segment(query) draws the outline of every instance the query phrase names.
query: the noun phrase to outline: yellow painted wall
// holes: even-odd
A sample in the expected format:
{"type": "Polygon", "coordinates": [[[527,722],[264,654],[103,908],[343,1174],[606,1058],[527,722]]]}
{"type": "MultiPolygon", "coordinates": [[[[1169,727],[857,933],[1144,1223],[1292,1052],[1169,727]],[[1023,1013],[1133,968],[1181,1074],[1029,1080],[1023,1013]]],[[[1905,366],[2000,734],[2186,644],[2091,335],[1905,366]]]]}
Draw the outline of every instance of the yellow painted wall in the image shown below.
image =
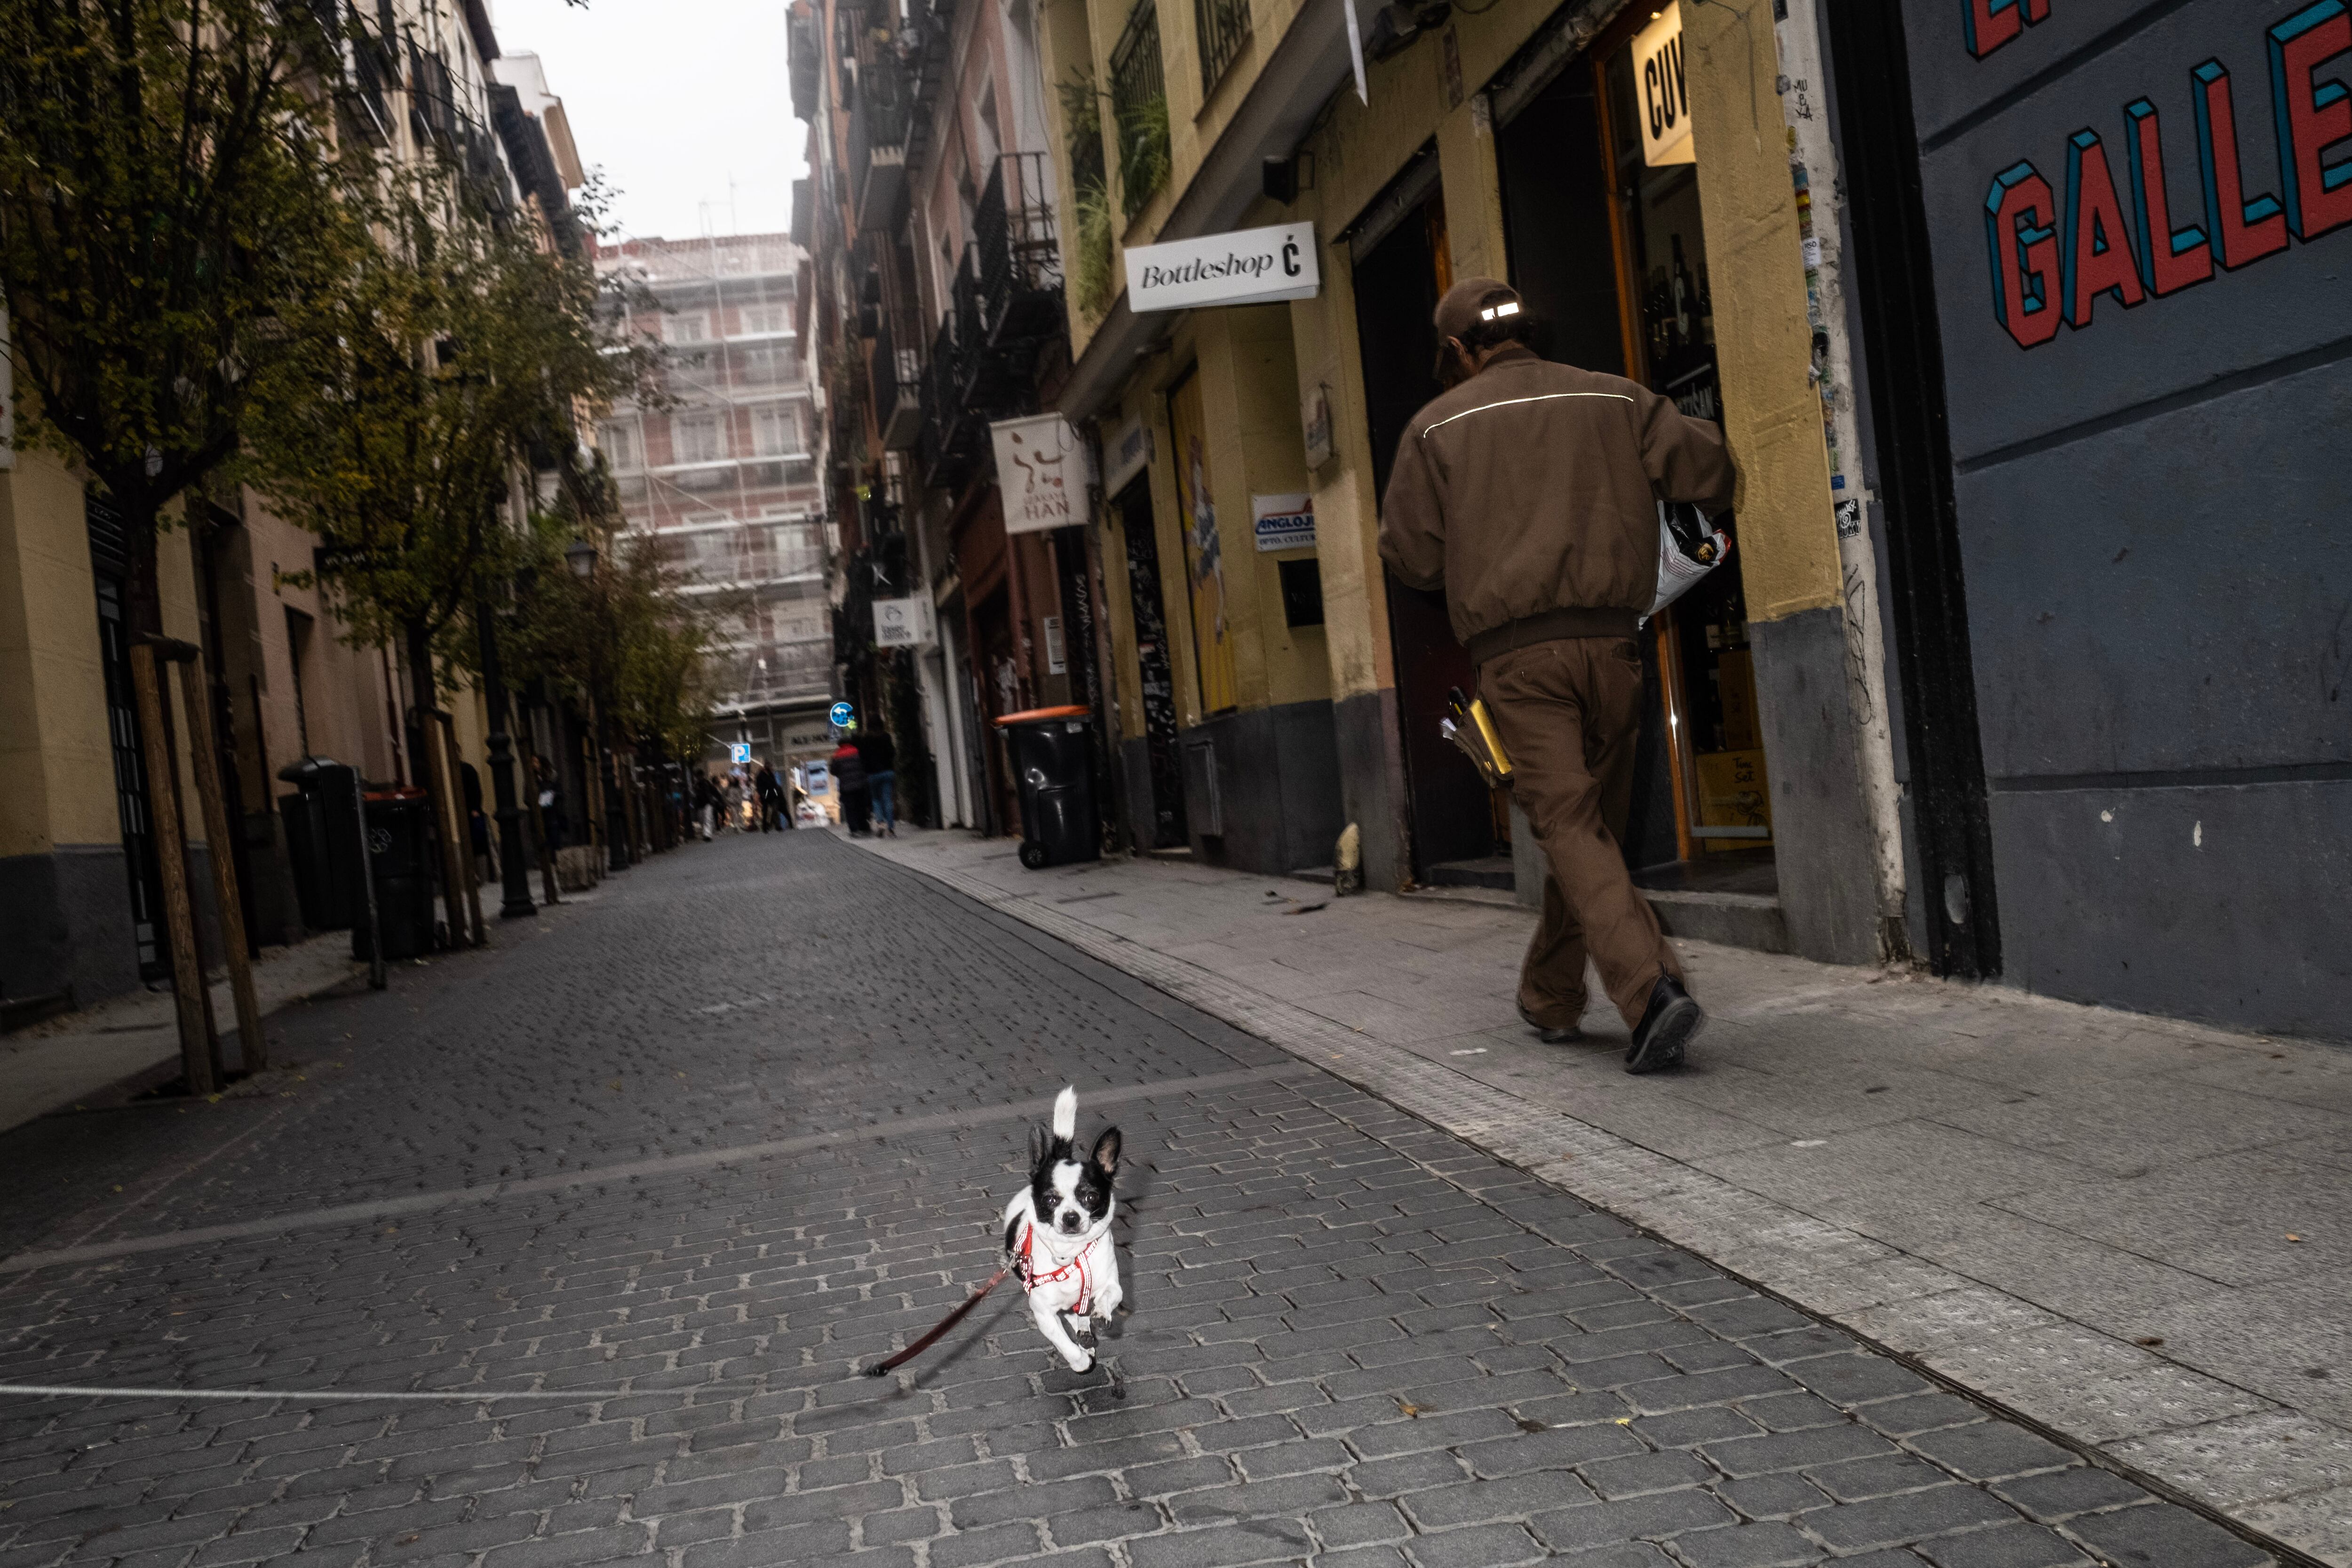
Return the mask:
{"type": "Polygon", "coordinates": [[[1745,595],[1751,620],[1770,620],[1842,602],[1842,584],[1821,399],[1811,379],[1811,335],[1787,132],[1775,91],[1778,65],[1775,35],[1762,19],[1743,29],[1738,14],[1717,5],[1685,5],[1685,46],[1728,443],[1742,473],[1738,510],[1745,595]]]}
{"type": "Polygon", "coordinates": [[[14,470],[0,476],[0,856],[48,852],[57,846],[119,844],[96,612],[80,483],[61,463],[43,451],[17,453],[14,470]]]}

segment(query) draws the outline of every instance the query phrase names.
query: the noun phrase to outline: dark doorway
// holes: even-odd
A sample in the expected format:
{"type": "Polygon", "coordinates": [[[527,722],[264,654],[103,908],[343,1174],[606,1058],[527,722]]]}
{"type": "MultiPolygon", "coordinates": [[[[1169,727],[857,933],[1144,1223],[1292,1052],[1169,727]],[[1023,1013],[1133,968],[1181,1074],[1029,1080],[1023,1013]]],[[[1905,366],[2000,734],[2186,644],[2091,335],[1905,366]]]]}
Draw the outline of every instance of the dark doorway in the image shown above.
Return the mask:
{"type": "MultiPolygon", "coordinates": [[[[1410,589],[1384,573],[1406,788],[1410,858],[1415,881],[1429,883],[1434,868],[1487,859],[1501,849],[1496,796],[1438,730],[1450,688],[1474,691],[1476,671],[1453,632],[1444,593],[1410,589]]],[[[1386,212],[1387,232],[1354,241],[1353,280],[1375,484],[1383,495],[1399,441],[1415,413],[1443,390],[1434,377],[1436,300],[1451,281],[1443,192],[1433,178],[1433,154],[1427,153],[1398,180],[1398,189],[1425,184],[1425,194],[1407,197],[1402,212],[1386,212]]],[[[1396,199],[1386,195],[1369,210],[1379,215],[1396,199]]]]}
{"type": "Polygon", "coordinates": [[[1130,799],[1139,848],[1179,848],[1186,843],[1181,762],[1154,522],[1147,479],[1138,478],[1121,491],[1116,500],[1126,542],[1130,605],[1143,711],[1149,800],[1130,799]]]}
{"type": "MultiPolygon", "coordinates": [[[[1540,328],[1535,344],[1545,357],[1605,374],[1627,374],[1629,323],[1616,247],[1614,191],[1595,74],[1588,61],[1573,60],[1496,132],[1497,160],[1512,285],[1521,292],[1540,328]]],[[[1673,864],[1682,854],[1658,638],[1646,635],[1636,640],[1643,660],[1643,726],[1637,751],[1632,805],[1621,848],[1631,869],[1673,864]]]]}
{"type": "Polygon", "coordinates": [[[1626,374],[1625,336],[1612,237],[1612,184],[1605,159],[1597,87],[1590,68],[1574,61],[1495,133],[1511,282],[1542,328],[1534,344],[1546,358],[1609,374],[1626,374]]]}
{"type": "Polygon", "coordinates": [[[1946,382],[1901,8],[1869,0],[1838,0],[1825,8],[1853,242],[1875,473],[1870,476],[1885,509],[1888,605],[1895,633],[1910,818],[1915,827],[1928,962],[1937,973],[1988,978],[2002,972],[1991,841],[1948,437],[1946,382]]]}

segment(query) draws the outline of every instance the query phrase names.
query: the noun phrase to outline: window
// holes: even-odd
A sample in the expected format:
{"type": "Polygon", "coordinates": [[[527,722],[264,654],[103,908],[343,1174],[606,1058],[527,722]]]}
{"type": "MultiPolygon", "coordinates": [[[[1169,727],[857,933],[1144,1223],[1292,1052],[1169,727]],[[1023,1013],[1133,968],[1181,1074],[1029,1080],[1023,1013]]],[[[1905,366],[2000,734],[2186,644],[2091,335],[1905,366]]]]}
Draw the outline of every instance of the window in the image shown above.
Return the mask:
{"type": "Polygon", "coordinates": [[[1212,91],[1244,46],[1252,33],[1248,0],[1194,0],[1196,32],[1199,43],[1203,98],[1212,91]]]}
{"type": "Polygon", "coordinates": [[[674,461],[680,463],[703,463],[719,460],[727,456],[721,426],[718,416],[710,415],[679,416],[673,424],[674,461]]]}
{"type": "Polygon", "coordinates": [[[751,411],[752,450],[756,456],[779,457],[800,451],[800,423],[795,407],[784,403],[755,405],[751,411]]]}
{"type": "Polygon", "coordinates": [[[751,336],[784,333],[790,331],[789,306],[776,304],[764,304],[745,307],[738,311],[739,335],[751,336]]]}
{"type": "Polygon", "coordinates": [[[785,379],[789,358],[781,345],[770,343],[751,345],[734,351],[737,384],[750,385],[772,385],[785,379]]]}
{"type": "Polygon", "coordinates": [[[634,423],[614,422],[602,426],[598,443],[611,468],[616,472],[631,471],[642,467],[643,454],[639,431],[634,423]]]}
{"type": "Polygon", "coordinates": [[[667,319],[666,340],[674,344],[692,344],[709,342],[709,318],[704,312],[679,312],[667,319]]]}
{"type": "Polygon", "coordinates": [[[1124,27],[1109,59],[1111,99],[1118,132],[1122,209],[1127,217],[1134,218],[1166,183],[1170,173],[1170,126],[1156,0],[1140,0],[1124,27]]]}

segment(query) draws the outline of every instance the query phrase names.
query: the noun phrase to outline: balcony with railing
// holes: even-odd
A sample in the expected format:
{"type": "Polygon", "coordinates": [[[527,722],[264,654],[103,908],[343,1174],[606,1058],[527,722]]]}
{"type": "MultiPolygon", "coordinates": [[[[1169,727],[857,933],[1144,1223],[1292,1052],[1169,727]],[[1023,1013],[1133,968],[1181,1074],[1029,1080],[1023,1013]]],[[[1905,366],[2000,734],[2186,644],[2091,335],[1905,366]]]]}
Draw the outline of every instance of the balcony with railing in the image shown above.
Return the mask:
{"type": "Polygon", "coordinates": [[[859,228],[885,228],[895,221],[906,191],[908,139],[911,118],[902,74],[894,56],[882,52],[858,70],[849,121],[848,172],[859,228]]]}
{"type": "Polygon", "coordinates": [[[922,424],[917,456],[929,485],[955,489],[971,476],[986,449],[989,420],[998,415],[1005,390],[982,333],[978,286],[971,250],[969,247],[950,291],[950,308],[933,340],[929,372],[923,383],[922,424]]]}
{"type": "Polygon", "coordinates": [[[869,366],[869,377],[881,445],[887,450],[904,450],[917,444],[921,424],[921,356],[918,348],[898,346],[899,323],[887,311],[883,312],[869,366]]]}
{"type": "Polygon", "coordinates": [[[1016,373],[1034,368],[1034,346],[1060,331],[1065,321],[1062,272],[1051,192],[1046,184],[1050,164],[1045,153],[1008,153],[998,158],[976,210],[974,223],[978,310],[982,338],[992,350],[1014,358],[1016,373]]]}

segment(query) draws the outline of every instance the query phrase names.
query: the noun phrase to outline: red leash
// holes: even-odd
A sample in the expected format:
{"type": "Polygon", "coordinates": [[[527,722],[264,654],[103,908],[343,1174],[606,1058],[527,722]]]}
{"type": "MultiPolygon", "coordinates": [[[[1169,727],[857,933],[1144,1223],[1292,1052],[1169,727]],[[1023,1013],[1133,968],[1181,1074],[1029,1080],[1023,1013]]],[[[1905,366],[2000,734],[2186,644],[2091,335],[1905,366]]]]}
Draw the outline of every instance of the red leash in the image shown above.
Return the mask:
{"type": "Polygon", "coordinates": [[[976,1307],[995,1288],[1012,1274],[1013,1268],[1010,1265],[999,1270],[935,1327],[905,1349],[866,1369],[866,1375],[882,1377],[932,1346],[976,1307]]]}

